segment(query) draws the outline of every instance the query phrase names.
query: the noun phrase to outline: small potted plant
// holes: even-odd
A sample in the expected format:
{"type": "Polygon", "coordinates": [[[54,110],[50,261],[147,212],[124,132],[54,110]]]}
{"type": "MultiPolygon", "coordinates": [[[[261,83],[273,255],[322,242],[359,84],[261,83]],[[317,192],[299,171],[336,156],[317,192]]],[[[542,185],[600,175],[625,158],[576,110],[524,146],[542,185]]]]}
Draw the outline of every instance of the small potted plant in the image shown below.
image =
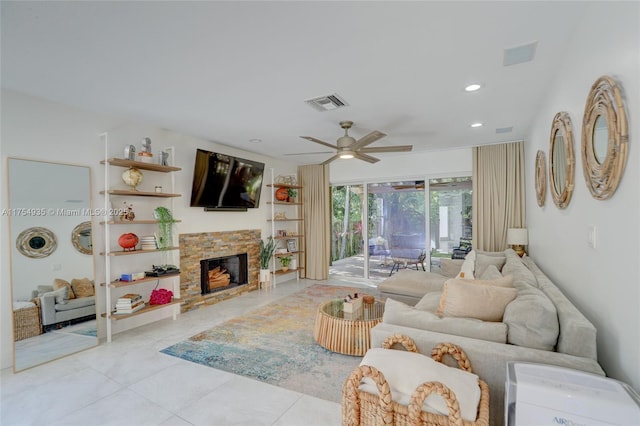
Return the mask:
{"type": "Polygon", "coordinates": [[[296,190],[291,188],[287,188],[288,203],[289,202],[295,202],[295,197],[297,197],[297,192],[296,190]]]}
{"type": "Polygon", "coordinates": [[[282,271],[287,271],[291,262],[291,256],[283,256],[285,257],[280,257],[280,262],[282,266],[282,271]]]}
{"type": "Polygon", "coordinates": [[[265,282],[270,281],[270,277],[269,264],[275,252],[276,248],[276,242],[271,235],[269,236],[266,243],[262,239],[260,242],[260,255],[259,253],[260,261],[260,281],[265,282]]]}

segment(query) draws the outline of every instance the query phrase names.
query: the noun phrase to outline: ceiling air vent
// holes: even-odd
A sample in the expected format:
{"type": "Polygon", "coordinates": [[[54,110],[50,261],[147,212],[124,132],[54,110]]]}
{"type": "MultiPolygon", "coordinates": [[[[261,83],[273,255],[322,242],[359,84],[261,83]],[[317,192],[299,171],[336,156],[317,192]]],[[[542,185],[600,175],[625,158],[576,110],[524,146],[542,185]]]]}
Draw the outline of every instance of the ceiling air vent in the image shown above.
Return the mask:
{"type": "Polygon", "coordinates": [[[317,97],[312,99],[305,100],[305,104],[306,103],[319,111],[329,111],[337,109],[343,107],[348,106],[348,103],[338,95],[336,93],[326,96],[317,97]]]}
{"type": "Polygon", "coordinates": [[[528,62],[533,60],[536,51],[537,41],[531,43],[510,48],[504,50],[504,60],[503,65],[508,66],[528,62]]]}
{"type": "Polygon", "coordinates": [[[496,128],[496,134],[507,133],[508,133],[512,132],[513,128],[512,126],[510,127],[496,128]]]}

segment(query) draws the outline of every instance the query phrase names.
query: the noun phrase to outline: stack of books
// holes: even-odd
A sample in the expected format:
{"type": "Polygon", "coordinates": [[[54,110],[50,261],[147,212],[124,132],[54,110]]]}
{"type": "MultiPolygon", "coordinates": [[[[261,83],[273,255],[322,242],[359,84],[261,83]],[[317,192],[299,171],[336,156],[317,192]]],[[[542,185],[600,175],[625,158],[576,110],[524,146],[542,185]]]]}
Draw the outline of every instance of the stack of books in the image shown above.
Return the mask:
{"type": "Polygon", "coordinates": [[[124,295],[117,299],[116,305],[116,309],[114,314],[130,314],[135,312],[141,309],[146,305],[140,294],[129,293],[124,295]]]}
{"type": "Polygon", "coordinates": [[[142,236],[141,241],[141,249],[144,250],[154,250],[157,248],[156,241],[156,237],[153,235],[149,236],[142,236]]]}

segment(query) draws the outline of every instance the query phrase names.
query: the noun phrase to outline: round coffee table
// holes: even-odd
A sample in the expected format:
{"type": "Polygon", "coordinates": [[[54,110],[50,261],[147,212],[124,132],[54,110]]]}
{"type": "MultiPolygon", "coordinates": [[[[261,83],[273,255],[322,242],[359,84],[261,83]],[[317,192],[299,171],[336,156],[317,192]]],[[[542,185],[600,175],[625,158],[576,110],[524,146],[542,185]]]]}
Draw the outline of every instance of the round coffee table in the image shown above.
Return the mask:
{"type": "Polygon", "coordinates": [[[364,304],[353,313],[344,313],[343,308],[343,303],[340,299],[323,303],[319,306],[317,311],[314,332],[314,337],[318,344],[331,351],[348,355],[363,356],[371,346],[370,331],[375,325],[381,322],[384,311],[384,303],[376,300],[371,304],[364,304]]]}

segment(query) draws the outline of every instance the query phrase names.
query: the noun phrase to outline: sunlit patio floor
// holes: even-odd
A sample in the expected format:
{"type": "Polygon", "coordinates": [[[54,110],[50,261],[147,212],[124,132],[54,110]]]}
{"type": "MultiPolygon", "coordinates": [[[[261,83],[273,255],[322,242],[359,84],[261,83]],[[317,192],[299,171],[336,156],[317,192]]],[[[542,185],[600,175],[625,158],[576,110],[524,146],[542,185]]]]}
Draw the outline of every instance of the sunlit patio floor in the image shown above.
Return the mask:
{"type": "MultiPolygon", "coordinates": [[[[364,279],[365,262],[363,253],[362,254],[335,261],[330,267],[330,274],[331,278],[344,279],[364,279]]],[[[369,279],[371,282],[378,283],[389,277],[393,263],[391,257],[375,256],[370,257],[369,279]]],[[[431,263],[431,270],[435,272],[439,271],[439,258],[432,258],[431,263]]],[[[416,266],[410,266],[413,268],[416,266]]]]}

